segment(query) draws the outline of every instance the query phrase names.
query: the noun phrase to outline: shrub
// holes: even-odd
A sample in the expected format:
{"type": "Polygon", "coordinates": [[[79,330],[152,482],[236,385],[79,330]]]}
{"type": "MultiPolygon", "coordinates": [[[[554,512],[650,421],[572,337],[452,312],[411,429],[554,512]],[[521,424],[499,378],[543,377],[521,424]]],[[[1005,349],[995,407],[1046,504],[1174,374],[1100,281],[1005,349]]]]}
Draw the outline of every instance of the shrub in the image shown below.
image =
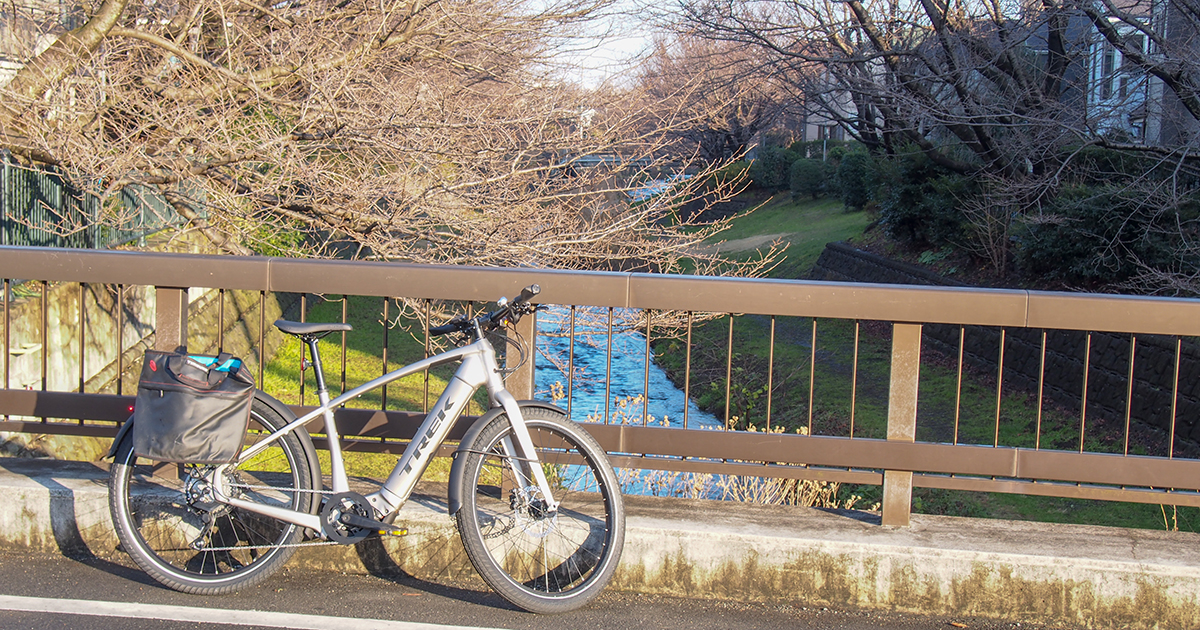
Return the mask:
{"type": "Polygon", "coordinates": [[[814,200],[827,190],[825,184],[828,178],[824,163],[820,159],[800,158],[793,162],[790,169],[790,187],[793,197],[810,196],[814,200]]]}
{"type": "Polygon", "coordinates": [[[837,181],[841,194],[841,198],[846,207],[855,210],[861,210],[871,199],[870,184],[873,179],[872,158],[865,153],[857,152],[845,155],[842,159],[837,171],[837,181]]]}
{"type": "Polygon", "coordinates": [[[958,209],[960,198],[972,192],[973,185],[970,179],[950,172],[936,165],[919,151],[893,157],[881,164],[877,171],[883,193],[879,199],[880,223],[889,237],[906,244],[924,246],[938,246],[960,242],[964,237],[964,219],[958,209]]]}
{"type": "Polygon", "coordinates": [[[866,149],[859,143],[854,141],[824,140],[813,140],[811,141],[799,141],[792,144],[787,148],[801,158],[809,158],[822,161],[837,160],[848,153],[856,151],[862,151],[866,149]]]}
{"type": "Polygon", "coordinates": [[[784,148],[772,146],[764,146],[759,149],[758,156],[749,166],[749,174],[755,186],[767,189],[778,189],[788,187],[791,164],[798,158],[796,154],[784,148]]]}
{"type": "Polygon", "coordinates": [[[1061,191],[1050,207],[1039,216],[1026,218],[1018,235],[1017,260],[1019,270],[1025,277],[1059,281],[1067,284],[1092,287],[1128,281],[1142,267],[1194,273],[1200,269],[1200,261],[1187,254],[1184,241],[1197,231],[1200,220],[1200,199],[1188,198],[1174,207],[1152,207],[1136,189],[1117,184],[1101,186],[1078,185],[1061,191]]]}
{"type": "Polygon", "coordinates": [[[749,162],[743,160],[729,163],[710,173],[704,181],[704,190],[709,191],[722,189],[728,186],[734,186],[739,189],[747,186],[749,162]]]}

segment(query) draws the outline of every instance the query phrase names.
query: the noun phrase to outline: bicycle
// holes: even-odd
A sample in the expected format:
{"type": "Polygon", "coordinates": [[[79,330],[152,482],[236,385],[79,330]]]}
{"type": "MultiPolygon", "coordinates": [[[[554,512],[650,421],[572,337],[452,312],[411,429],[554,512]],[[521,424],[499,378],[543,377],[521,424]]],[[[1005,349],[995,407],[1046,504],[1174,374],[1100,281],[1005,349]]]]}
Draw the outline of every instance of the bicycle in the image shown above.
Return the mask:
{"type": "Polygon", "coordinates": [[[350,324],[277,321],[274,325],[307,345],[316,379],[319,407],[299,417],[277,400],[258,390],[251,405],[251,430],[236,463],[223,465],[182,465],[177,478],[154,474],[154,463],[134,456],[127,421],[113,443],[109,504],[119,541],[140,568],[162,584],[184,592],[206,595],[224,594],[258,583],[283,565],[300,546],[320,542],[350,545],[372,536],[404,535],[394,520],[449,431],[480,387],[487,388],[490,409],[475,421],[454,452],[447,501],[468,557],[486,583],[511,603],[532,612],[557,613],[580,607],[595,598],[610,580],[618,564],[624,541],[624,509],[618,481],[606,454],[594,439],[555,405],[537,401],[518,401],[504,388],[503,373],[487,335],[538,310],[530,301],[541,289],[533,284],[510,302],[501,298],[498,310],[471,318],[460,315],[428,331],[433,335],[461,334],[461,345],[393,371],[331,399],[322,372],[317,340],[331,333],[351,330],[350,324]],[[459,366],[388,477],[376,491],[365,496],[350,491],[333,410],[364,393],[411,374],[457,360],[459,366]],[[331,489],[325,490],[315,449],[304,424],[323,415],[331,463],[331,489]]]}

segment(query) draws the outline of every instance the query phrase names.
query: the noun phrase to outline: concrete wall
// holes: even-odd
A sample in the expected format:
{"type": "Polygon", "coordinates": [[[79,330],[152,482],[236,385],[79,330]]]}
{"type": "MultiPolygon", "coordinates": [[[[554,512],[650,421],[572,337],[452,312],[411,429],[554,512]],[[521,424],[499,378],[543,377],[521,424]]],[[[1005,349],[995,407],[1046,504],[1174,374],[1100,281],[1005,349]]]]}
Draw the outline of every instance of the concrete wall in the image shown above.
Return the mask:
{"type": "MultiPolygon", "coordinates": [[[[110,285],[53,284],[47,289],[44,332],[40,283],[22,284],[20,293],[35,293],[9,302],[9,347],[10,361],[9,388],[45,389],[51,391],[79,391],[81,355],[86,392],[117,393],[117,351],[124,353],[122,393],[134,393],[142,351],[153,345],[155,313],[154,287],[125,287],[118,316],[117,287],[110,285]],[[43,353],[46,361],[45,384],[42,377],[43,353]],[[81,347],[80,325],[83,331],[81,347]]],[[[245,359],[256,374],[261,356],[272,357],[283,336],[270,324],[298,299],[293,294],[269,294],[264,301],[265,316],[259,317],[259,292],[229,290],[223,295],[214,289],[194,288],[189,291],[188,349],[195,353],[216,353],[219,341],[223,349],[245,359]],[[266,324],[265,346],[258,349],[259,329],[262,322],[266,324]],[[224,330],[219,333],[222,299],[224,303],[224,330]]]]}
{"type": "MultiPolygon", "coordinates": [[[[46,363],[45,389],[51,391],[79,391],[81,359],[85,392],[134,395],[144,351],[154,345],[155,300],[153,287],[125,287],[120,303],[121,315],[119,323],[116,285],[60,283],[47,287],[44,336],[41,283],[25,283],[9,303],[9,388],[43,389],[42,364],[44,354],[46,363]],[[80,301],[83,305],[81,345],[80,301]]],[[[216,354],[220,348],[244,359],[256,376],[261,359],[271,360],[284,335],[271,325],[292,305],[298,305],[297,294],[268,294],[262,304],[266,314],[260,315],[260,293],[252,291],[228,291],[194,288],[189,290],[188,351],[201,354],[216,354]],[[259,347],[260,322],[267,327],[263,346],[259,347]],[[224,305],[224,330],[219,332],[222,301],[224,305]]],[[[21,456],[47,456],[88,462],[102,456],[109,446],[106,439],[59,435],[35,435],[0,432],[0,453],[21,456]]]]}
{"type": "MultiPolygon", "coordinates": [[[[877,516],[868,513],[647,497],[625,497],[628,512],[625,551],[609,589],[675,596],[898,611],[958,617],[974,627],[1000,627],[965,617],[1078,627],[1147,630],[1190,630],[1200,626],[1200,534],[918,515],[910,528],[879,527],[877,516]]],[[[0,547],[99,558],[130,567],[131,561],[119,548],[110,522],[104,468],[87,463],[0,459],[0,489],[12,507],[0,512],[0,547]]],[[[446,515],[445,486],[424,483],[397,519],[412,532],[403,538],[369,538],[353,546],[311,546],[300,550],[288,563],[291,570],[403,575],[483,589],[460,544],[454,521],[446,515]]],[[[732,608],[728,626],[737,627],[736,608],[732,608]]],[[[369,491],[353,479],[354,491],[369,491]]]]}

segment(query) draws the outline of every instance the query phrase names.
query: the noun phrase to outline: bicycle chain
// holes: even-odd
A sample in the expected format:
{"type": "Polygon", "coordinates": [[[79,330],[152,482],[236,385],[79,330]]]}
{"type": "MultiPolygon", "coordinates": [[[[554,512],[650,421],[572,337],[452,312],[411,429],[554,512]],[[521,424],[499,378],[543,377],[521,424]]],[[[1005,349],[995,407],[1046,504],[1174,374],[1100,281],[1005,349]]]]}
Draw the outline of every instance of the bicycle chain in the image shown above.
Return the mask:
{"type": "Polygon", "coordinates": [[[310,546],[318,546],[335,545],[339,543],[332,541],[310,541],[306,542],[294,543],[275,545],[241,546],[223,547],[206,547],[194,550],[198,552],[235,551],[250,550],[258,550],[310,546]]]}

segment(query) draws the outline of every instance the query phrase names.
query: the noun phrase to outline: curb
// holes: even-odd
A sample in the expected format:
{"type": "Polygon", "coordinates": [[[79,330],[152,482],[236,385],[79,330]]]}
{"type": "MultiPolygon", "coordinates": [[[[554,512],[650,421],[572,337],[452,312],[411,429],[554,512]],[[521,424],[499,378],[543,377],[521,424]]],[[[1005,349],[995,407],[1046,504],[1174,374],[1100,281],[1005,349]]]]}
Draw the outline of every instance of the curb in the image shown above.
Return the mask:
{"type": "MultiPolygon", "coordinates": [[[[910,528],[885,528],[869,513],[627,496],[627,535],[622,562],[610,588],[666,595],[878,609],[936,615],[967,615],[1022,622],[1066,623],[1103,628],[1189,629],[1200,626],[1200,534],[916,515],[910,528]]],[[[73,555],[83,553],[124,562],[109,520],[106,470],[98,464],[3,458],[0,462],[0,484],[11,508],[0,512],[0,545],[73,555]]],[[[477,580],[458,540],[453,519],[446,514],[444,493],[430,483],[403,508],[400,519],[413,533],[400,539],[369,539],[353,547],[319,546],[299,550],[290,564],[316,570],[381,573],[401,571],[422,579],[477,580]]]]}

